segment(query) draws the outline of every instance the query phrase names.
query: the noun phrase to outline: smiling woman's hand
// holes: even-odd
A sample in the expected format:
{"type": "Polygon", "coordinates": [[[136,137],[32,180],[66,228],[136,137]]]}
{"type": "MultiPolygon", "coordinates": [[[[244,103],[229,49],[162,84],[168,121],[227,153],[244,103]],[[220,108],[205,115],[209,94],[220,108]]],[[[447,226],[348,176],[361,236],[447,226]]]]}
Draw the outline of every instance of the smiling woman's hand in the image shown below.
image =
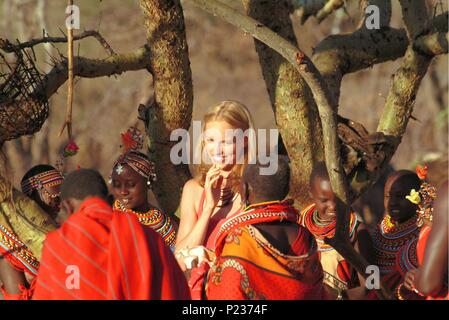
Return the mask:
{"type": "Polygon", "coordinates": [[[209,170],[207,174],[204,186],[205,192],[205,196],[204,211],[211,214],[217,205],[219,200],[220,193],[218,189],[218,181],[220,178],[220,169],[217,165],[213,165],[209,170]]]}

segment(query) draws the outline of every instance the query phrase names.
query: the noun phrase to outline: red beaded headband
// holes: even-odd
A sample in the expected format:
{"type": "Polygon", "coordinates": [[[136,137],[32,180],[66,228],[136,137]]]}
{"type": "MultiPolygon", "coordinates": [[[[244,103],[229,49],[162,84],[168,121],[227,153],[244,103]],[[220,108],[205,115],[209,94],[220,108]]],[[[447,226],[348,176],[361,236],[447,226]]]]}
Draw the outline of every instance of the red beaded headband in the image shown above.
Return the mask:
{"type": "Polygon", "coordinates": [[[125,164],[129,166],[140,175],[147,179],[151,183],[152,181],[156,181],[156,176],[155,172],[154,165],[151,161],[144,156],[136,152],[131,151],[131,152],[126,153],[118,158],[114,164],[113,168],[119,175],[122,169],[121,165],[125,165],[125,164]]]}
{"type": "Polygon", "coordinates": [[[38,174],[27,179],[21,183],[22,192],[27,195],[31,195],[33,190],[39,190],[45,187],[50,187],[62,184],[64,179],[61,173],[55,169],[51,169],[51,170],[38,174]]]}

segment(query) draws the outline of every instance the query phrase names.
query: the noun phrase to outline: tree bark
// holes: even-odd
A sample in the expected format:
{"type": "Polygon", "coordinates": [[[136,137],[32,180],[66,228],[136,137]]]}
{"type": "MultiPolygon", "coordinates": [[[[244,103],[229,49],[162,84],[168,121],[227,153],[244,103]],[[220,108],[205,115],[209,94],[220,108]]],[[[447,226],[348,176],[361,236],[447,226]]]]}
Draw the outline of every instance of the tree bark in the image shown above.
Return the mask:
{"type": "Polygon", "coordinates": [[[149,156],[155,162],[158,180],[153,191],[166,213],[173,214],[178,207],[183,185],[190,177],[189,169],[187,164],[173,165],[170,156],[170,150],[177,142],[170,142],[170,135],[173,130],[181,128],[188,129],[190,125],[193,107],[193,91],[191,73],[182,7],[179,0],[141,0],[140,5],[144,15],[147,32],[148,46],[151,53],[149,60],[149,64],[154,80],[154,102],[147,110],[145,118],[149,156]]]}
{"type": "MultiPolygon", "coordinates": [[[[308,180],[315,162],[324,160],[324,147],[321,139],[315,139],[322,135],[318,111],[311,92],[304,80],[294,66],[286,60],[278,53],[260,41],[255,39],[255,45],[273,110],[275,115],[276,123],[290,159],[292,171],[289,196],[295,199],[297,207],[303,207],[309,203],[308,180]]],[[[276,1],[243,0],[243,4],[247,14],[266,26],[297,47],[296,39],[290,17],[291,7],[288,0],[276,1]]]]}
{"type": "MultiPolygon", "coordinates": [[[[89,78],[117,75],[127,71],[131,71],[145,69],[149,67],[150,50],[146,45],[134,51],[126,54],[121,54],[113,55],[103,59],[91,59],[83,57],[74,57],[74,76],[89,78]]],[[[56,64],[50,72],[44,77],[42,86],[36,90],[36,95],[42,95],[48,99],[67,81],[68,77],[67,61],[64,60],[56,64]]]]}
{"type": "Polygon", "coordinates": [[[426,73],[433,57],[422,53],[414,49],[415,45],[415,39],[419,39],[424,31],[433,28],[442,27],[440,22],[445,20],[447,25],[447,12],[444,16],[437,17],[429,24],[427,10],[424,0],[414,0],[413,2],[409,1],[401,1],[401,5],[408,38],[410,42],[402,62],[394,76],[378,126],[377,131],[382,133],[388,138],[390,142],[386,147],[386,156],[381,166],[373,172],[361,169],[352,177],[351,185],[355,192],[359,194],[374,183],[384,171],[398,147],[406,130],[410,118],[412,114],[414,105],[420,84],[426,73]]]}

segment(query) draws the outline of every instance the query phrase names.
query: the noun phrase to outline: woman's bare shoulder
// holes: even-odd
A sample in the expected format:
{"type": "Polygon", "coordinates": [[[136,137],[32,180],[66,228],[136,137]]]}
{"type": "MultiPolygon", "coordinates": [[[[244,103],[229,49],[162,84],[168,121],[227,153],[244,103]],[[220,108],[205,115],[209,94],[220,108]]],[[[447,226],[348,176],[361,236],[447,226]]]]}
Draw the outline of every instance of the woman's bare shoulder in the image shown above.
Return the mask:
{"type": "Polygon", "coordinates": [[[184,186],[183,191],[190,194],[194,194],[198,192],[202,192],[203,188],[200,184],[197,179],[193,178],[192,178],[186,182],[184,186]]]}
{"type": "Polygon", "coordinates": [[[185,183],[182,194],[182,201],[185,205],[194,207],[195,211],[197,211],[202,193],[203,192],[203,188],[200,184],[197,179],[193,178],[192,178],[185,183]]]}

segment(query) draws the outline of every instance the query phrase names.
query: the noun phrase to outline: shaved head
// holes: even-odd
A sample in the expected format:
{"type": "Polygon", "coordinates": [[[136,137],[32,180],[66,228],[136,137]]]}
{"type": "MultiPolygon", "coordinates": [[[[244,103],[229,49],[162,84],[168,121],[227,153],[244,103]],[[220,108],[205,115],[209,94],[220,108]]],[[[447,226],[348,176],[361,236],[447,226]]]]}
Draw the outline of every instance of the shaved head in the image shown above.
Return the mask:
{"type": "Polygon", "coordinates": [[[104,180],[98,171],[91,169],[79,169],[69,174],[64,181],[61,188],[61,196],[62,200],[66,200],[72,198],[78,200],[83,200],[90,197],[99,197],[106,200],[108,193],[108,189],[104,180]]]}

